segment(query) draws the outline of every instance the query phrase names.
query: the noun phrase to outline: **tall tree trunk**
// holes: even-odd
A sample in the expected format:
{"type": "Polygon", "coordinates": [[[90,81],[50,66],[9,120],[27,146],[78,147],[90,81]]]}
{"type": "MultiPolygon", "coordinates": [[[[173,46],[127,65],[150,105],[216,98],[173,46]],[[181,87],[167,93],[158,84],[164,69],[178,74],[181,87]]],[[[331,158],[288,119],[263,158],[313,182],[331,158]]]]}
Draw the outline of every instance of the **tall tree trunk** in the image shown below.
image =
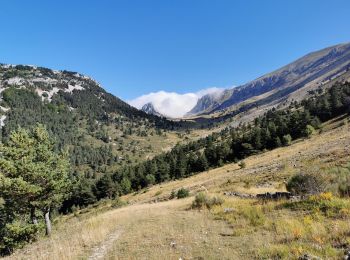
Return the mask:
{"type": "Polygon", "coordinates": [[[33,224],[38,225],[38,221],[35,214],[35,209],[33,206],[31,209],[31,219],[33,224]]]}
{"type": "Polygon", "coordinates": [[[50,209],[47,209],[45,212],[44,217],[45,217],[46,233],[47,236],[50,236],[51,234],[52,229],[50,217],[50,209]]]}

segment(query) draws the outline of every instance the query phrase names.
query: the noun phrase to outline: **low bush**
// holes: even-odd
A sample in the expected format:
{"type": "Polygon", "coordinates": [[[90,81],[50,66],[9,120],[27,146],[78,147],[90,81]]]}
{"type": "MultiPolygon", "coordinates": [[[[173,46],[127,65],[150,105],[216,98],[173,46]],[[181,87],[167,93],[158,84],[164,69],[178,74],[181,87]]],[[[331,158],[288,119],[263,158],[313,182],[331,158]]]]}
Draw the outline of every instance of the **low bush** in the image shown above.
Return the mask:
{"type": "Polygon", "coordinates": [[[318,194],[324,192],[326,189],[326,182],[322,175],[299,173],[301,174],[294,175],[288,182],[286,186],[287,190],[293,194],[296,195],[302,195],[300,196],[318,194]]]}
{"type": "Polygon", "coordinates": [[[221,205],[225,202],[224,201],[222,198],[214,196],[215,197],[210,197],[204,193],[202,192],[201,192],[196,195],[194,200],[192,204],[192,208],[200,209],[205,208],[209,209],[216,205],[221,205]]]}
{"type": "Polygon", "coordinates": [[[261,226],[265,224],[266,218],[264,213],[260,207],[248,207],[242,211],[242,215],[247,219],[249,220],[250,224],[256,227],[257,226],[261,226]]]}
{"type": "Polygon", "coordinates": [[[282,137],[282,144],[285,146],[287,146],[291,145],[292,139],[291,135],[289,134],[285,135],[282,137]]]}
{"type": "Polygon", "coordinates": [[[172,190],[170,194],[169,199],[174,199],[176,196],[176,191],[174,190],[172,190]]]}
{"type": "Polygon", "coordinates": [[[111,206],[113,208],[118,208],[123,207],[129,204],[128,203],[128,202],[125,201],[118,198],[113,200],[112,199],[111,206]]]}
{"type": "Polygon", "coordinates": [[[39,232],[44,230],[44,226],[40,224],[39,225],[29,224],[24,222],[18,221],[14,221],[14,222],[6,224],[1,235],[0,242],[0,255],[4,255],[12,253],[14,249],[18,248],[22,248],[26,244],[35,241],[39,232]]]}
{"type": "Polygon", "coordinates": [[[342,166],[333,167],[327,171],[327,175],[328,173],[331,177],[331,187],[332,192],[339,194],[339,196],[344,197],[350,197],[350,163],[346,164],[348,165],[342,166]]]}
{"type": "Polygon", "coordinates": [[[242,161],[237,165],[242,169],[246,168],[246,163],[243,161],[242,161]]]}
{"type": "Polygon", "coordinates": [[[185,188],[182,188],[178,190],[176,195],[177,199],[185,198],[189,196],[189,190],[185,188]]]}

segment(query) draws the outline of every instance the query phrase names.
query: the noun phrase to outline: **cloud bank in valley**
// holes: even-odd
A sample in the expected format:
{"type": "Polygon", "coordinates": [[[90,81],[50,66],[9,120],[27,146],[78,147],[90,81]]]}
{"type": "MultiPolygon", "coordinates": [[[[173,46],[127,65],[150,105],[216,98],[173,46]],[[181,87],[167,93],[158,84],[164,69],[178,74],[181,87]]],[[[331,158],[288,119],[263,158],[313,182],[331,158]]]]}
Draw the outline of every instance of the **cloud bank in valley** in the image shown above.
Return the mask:
{"type": "Polygon", "coordinates": [[[173,118],[178,118],[183,116],[193,108],[196,104],[199,98],[207,94],[221,93],[225,89],[223,88],[212,87],[214,88],[210,88],[204,89],[194,93],[189,93],[181,94],[174,92],[170,92],[162,91],[154,92],[144,95],[132,100],[128,101],[129,104],[139,109],[144,105],[148,103],[152,103],[155,109],[160,113],[166,116],[173,118]]]}

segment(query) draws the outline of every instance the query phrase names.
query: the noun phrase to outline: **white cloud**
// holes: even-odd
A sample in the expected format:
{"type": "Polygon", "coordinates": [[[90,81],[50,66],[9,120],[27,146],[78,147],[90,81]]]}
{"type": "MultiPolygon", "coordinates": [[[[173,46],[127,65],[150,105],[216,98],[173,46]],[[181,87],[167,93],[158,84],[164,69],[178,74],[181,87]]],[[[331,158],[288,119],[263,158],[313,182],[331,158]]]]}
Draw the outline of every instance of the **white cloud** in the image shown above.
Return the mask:
{"type": "Polygon", "coordinates": [[[151,102],[157,111],[166,116],[173,118],[178,118],[183,116],[193,108],[196,104],[199,98],[207,94],[221,93],[225,89],[221,88],[214,87],[201,90],[195,93],[191,93],[179,94],[175,92],[168,92],[164,91],[154,92],[144,95],[132,100],[128,101],[129,104],[139,109],[144,105],[151,102]]]}

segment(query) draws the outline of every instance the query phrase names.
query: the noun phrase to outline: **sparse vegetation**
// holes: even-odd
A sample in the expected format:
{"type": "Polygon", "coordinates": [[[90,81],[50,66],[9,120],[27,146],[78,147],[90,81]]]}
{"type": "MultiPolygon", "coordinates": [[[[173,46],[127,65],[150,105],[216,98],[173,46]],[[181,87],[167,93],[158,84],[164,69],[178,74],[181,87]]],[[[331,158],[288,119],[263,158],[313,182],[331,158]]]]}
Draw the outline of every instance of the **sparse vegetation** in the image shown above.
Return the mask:
{"type": "Polygon", "coordinates": [[[294,210],[300,210],[312,213],[313,214],[321,213],[327,216],[327,217],[348,218],[350,217],[350,201],[335,197],[331,192],[324,192],[326,193],[321,193],[317,195],[313,195],[304,200],[296,202],[288,202],[284,204],[284,206],[294,210]]]}
{"type": "Polygon", "coordinates": [[[201,209],[205,208],[210,209],[214,206],[221,205],[225,202],[224,201],[221,197],[215,196],[210,196],[203,192],[201,192],[196,195],[194,200],[192,204],[192,208],[195,209],[201,209]]]}

